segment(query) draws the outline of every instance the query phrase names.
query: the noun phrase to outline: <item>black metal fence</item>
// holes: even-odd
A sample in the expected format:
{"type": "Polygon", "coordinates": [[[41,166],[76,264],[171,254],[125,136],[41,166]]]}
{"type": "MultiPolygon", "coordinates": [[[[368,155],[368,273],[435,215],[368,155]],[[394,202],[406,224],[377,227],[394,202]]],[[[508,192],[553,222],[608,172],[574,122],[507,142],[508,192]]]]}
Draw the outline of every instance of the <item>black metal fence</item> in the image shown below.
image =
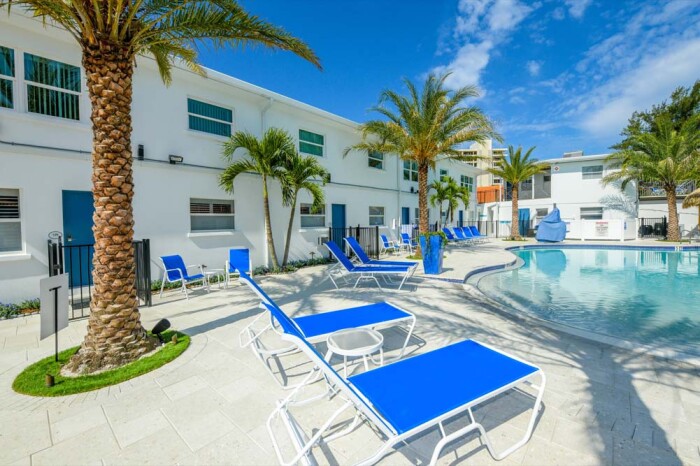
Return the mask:
{"type": "Polygon", "coordinates": [[[359,243],[367,254],[373,258],[379,258],[380,247],[379,226],[358,226],[340,228],[336,227],[329,227],[328,238],[334,242],[347,253],[348,252],[343,238],[348,237],[354,237],[359,243]]]}
{"type": "MultiPolygon", "coordinates": [[[[86,317],[89,313],[89,309],[93,284],[92,276],[94,248],[94,244],[64,244],[60,238],[54,241],[48,239],[49,275],[52,276],[67,272],[69,276],[69,296],[71,312],[70,319],[75,319],[86,317]]],[[[136,267],[135,271],[137,295],[143,306],[152,306],[150,263],[150,243],[148,239],[133,241],[136,267]]]]}
{"type": "Polygon", "coordinates": [[[658,218],[639,218],[638,238],[666,238],[667,234],[667,217],[658,218]]]}

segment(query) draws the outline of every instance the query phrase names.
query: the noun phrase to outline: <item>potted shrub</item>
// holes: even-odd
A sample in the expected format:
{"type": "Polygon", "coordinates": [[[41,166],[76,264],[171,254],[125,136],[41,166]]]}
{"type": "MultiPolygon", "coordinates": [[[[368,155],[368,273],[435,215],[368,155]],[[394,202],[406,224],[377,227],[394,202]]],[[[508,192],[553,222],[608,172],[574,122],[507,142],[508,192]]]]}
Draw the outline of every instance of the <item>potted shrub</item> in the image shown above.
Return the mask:
{"type": "Polygon", "coordinates": [[[429,232],[427,233],[421,233],[419,239],[421,248],[423,265],[425,274],[440,274],[442,271],[442,265],[444,248],[447,243],[446,235],[442,232],[429,232]]]}

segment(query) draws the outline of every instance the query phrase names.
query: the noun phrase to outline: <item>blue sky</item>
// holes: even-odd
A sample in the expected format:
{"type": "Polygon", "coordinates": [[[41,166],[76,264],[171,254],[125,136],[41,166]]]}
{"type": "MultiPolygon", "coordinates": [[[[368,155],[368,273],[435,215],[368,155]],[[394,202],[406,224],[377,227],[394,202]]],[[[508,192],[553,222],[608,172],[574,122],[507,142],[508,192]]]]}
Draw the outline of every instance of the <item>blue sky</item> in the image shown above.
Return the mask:
{"type": "Polygon", "coordinates": [[[483,95],[472,103],[481,107],[495,121],[507,144],[537,147],[535,154],[540,159],[559,157],[565,151],[584,150],[586,154],[605,153],[619,138],[619,133],[634,109],[644,109],[667,98],[674,88],[700,80],[700,0],[625,1],[621,0],[399,0],[242,0],[247,10],[283,27],[307,42],[321,56],[324,72],[289,53],[250,48],[244,50],[202,51],[201,60],[207,66],[358,122],[374,117],[368,111],[384,88],[401,90],[403,76],[419,82],[431,71],[451,70],[450,86],[477,84],[483,95]]]}

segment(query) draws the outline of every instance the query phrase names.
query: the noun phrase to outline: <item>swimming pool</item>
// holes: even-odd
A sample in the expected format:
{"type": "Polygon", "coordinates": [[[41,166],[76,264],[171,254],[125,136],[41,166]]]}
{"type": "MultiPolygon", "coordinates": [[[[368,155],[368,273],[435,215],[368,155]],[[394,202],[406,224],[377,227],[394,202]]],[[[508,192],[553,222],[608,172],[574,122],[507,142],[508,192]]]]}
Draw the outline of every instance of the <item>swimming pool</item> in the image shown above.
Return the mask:
{"type": "Polygon", "coordinates": [[[516,269],[491,273],[478,280],[477,286],[486,295],[516,309],[532,313],[545,320],[625,341],[700,356],[700,251],[669,251],[620,248],[584,248],[537,248],[510,251],[523,260],[523,265],[516,269]]]}

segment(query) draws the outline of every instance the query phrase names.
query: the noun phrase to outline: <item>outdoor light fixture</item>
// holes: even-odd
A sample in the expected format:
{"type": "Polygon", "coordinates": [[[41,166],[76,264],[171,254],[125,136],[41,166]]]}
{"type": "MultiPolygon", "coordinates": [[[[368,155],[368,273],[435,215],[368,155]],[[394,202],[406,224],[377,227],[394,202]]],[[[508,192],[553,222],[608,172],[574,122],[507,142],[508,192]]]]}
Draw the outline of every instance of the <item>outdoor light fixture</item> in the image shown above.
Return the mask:
{"type": "Polygon", "coordinates": [[[137,148],[137,159],[140,160],[144,160],[144,146],[143,144],[139,144],[137,148]]]}
{"type": "Polygon", "coordinates": [[[170,164],[179,164],[183,163],[184,158],[183,157],[178,155],[174,155],[170,154],[169,156],[169,160],[170,164]]]}
{"type": "Polygon", "coordinates": [[[156,335],[159,339],[162,344],[164,341],[161,334],[170,328],[171,326],[170,322],[166,319],[165,318],[156,323],[151,332],[156,335]]]}

